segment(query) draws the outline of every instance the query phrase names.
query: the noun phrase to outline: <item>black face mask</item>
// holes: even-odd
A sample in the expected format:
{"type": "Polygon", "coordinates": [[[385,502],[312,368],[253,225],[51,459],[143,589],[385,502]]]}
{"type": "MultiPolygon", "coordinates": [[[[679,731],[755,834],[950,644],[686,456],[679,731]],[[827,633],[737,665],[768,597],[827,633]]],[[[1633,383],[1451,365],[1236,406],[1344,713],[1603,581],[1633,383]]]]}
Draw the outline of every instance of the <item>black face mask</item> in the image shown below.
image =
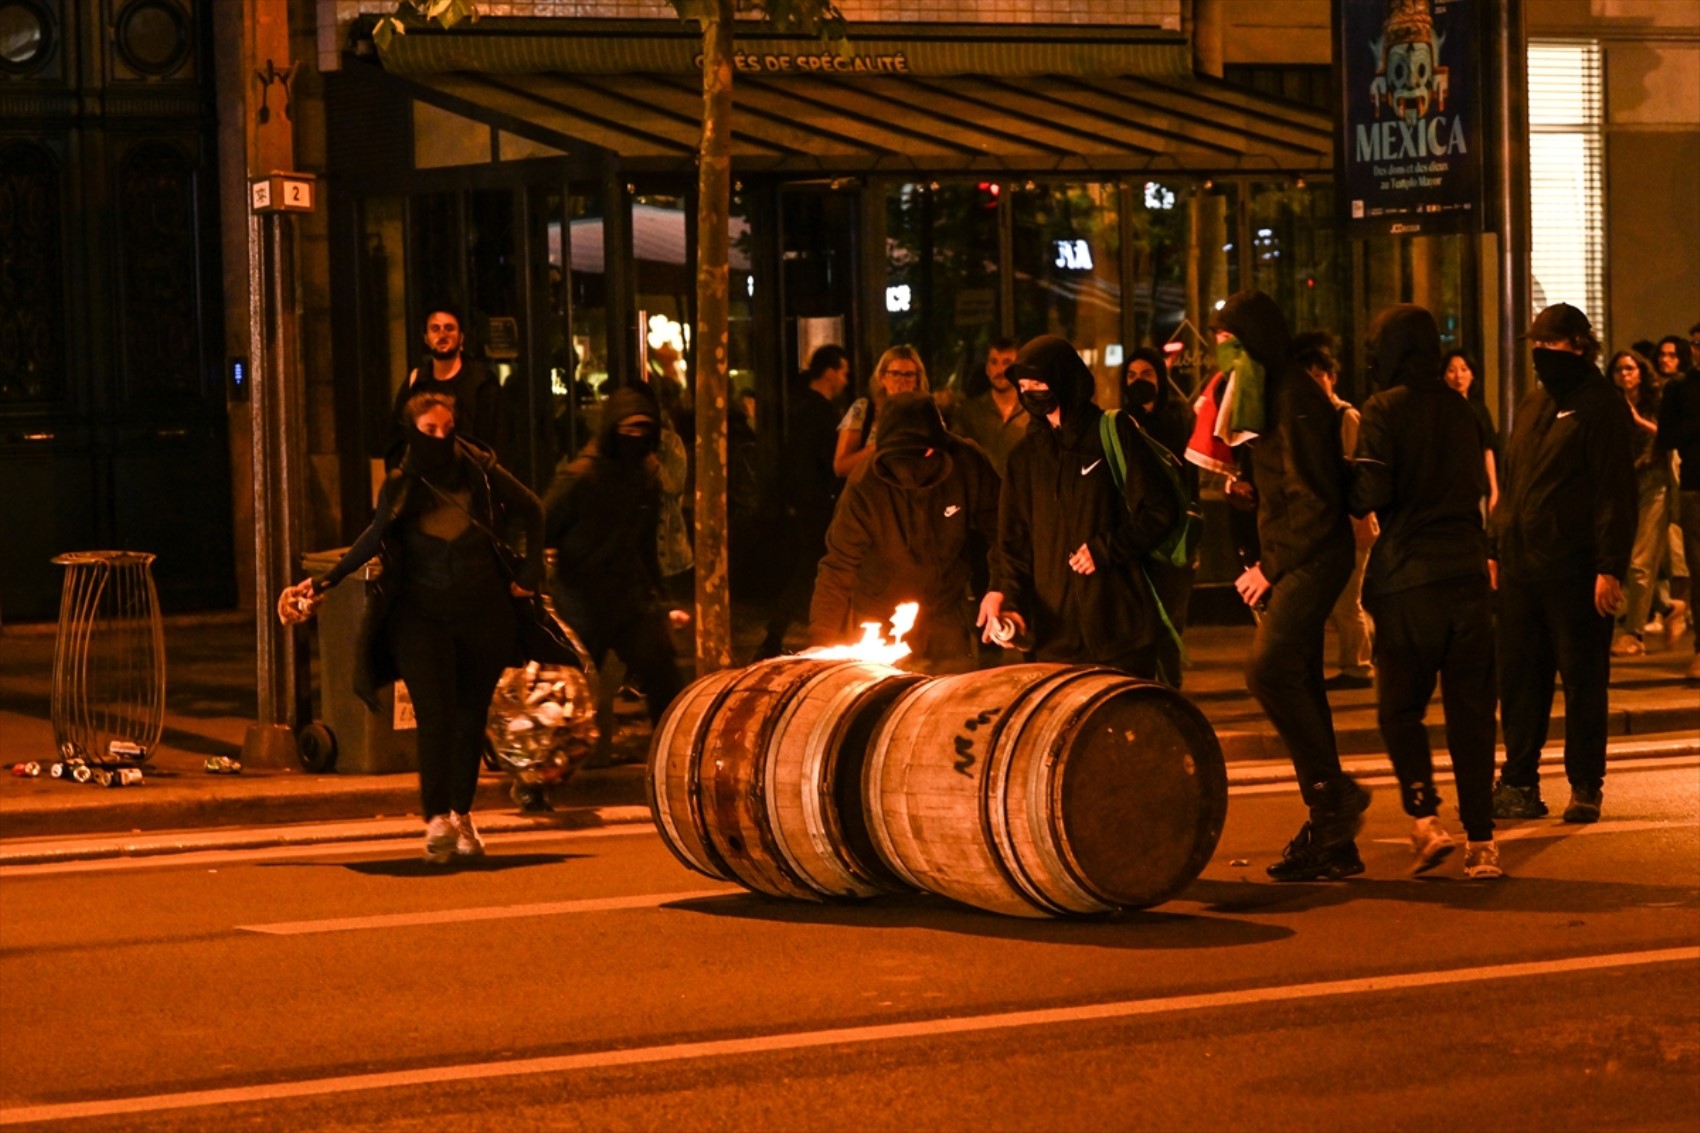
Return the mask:
{"type": "Polygon", "coordinates": [[[659,449],[659,435],[651,433],[637,436],[616,433],[613,438],[613,450],[611,454],[616,460],[633,463],[640,462],[659,449]]]}
{"type": "Polygon", "coordinates": [[[1047,388],[1030,390],[1024,388],[1019,394],[1019,400],[1024,409],[1034,418],[1047,418],[1061,407],[1054,392],[1047,388]]]}
{"type": "Polygon", "coordinates": [[[421,474],[437,473],[451,466],[455,457],[456,447],[453,435],[438,437],[421,432],[410,439],[403,463],[405,471],[421,474]]]}
{"type": "Polygon", "coordinates": [[[1140,379],[1128,382],[1124,388],[1124,403],[1129,410],[1147,409],[1154,405],[1158,395],[1158,389],[1155,383],[1140,379]]]}
{"type": "Polygon", "coordinates": [[[1534,348],[1531,353],[1538,378],[1551,394],[1560,396],[1575,388],[1587,375],[1591,367],[1584,357],[1567,351],[1544,348],[1534,348]]]}

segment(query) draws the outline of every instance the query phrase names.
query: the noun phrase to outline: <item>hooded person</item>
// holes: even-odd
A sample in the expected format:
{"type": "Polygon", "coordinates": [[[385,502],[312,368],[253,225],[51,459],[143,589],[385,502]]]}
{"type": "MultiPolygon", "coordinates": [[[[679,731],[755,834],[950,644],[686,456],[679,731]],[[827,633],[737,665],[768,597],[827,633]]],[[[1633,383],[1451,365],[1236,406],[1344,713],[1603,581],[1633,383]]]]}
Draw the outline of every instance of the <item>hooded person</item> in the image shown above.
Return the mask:
{"type": "Polygon", "coordinates": [[[1605,769],[1611,635],[1631,557],[1637,517],[1632,418],[1624,397],[1596,366],[1600,346],[1584,313],[1569,304],[1556,304],[1539,313],[1527,335],[1538,380],[1518,404],[1505,456],[1499,501],[1490,521],[1490,558],[1496,566],[1499,600],[1501,722],[1507,755],[1493,799],[1496,818],[1534,818],[1548,814],[1540,793],[1539,762],[1549,727],[1555,675],[1562,675],[1566,708],[1564,763],[1572,794],[1564,815],[1566,822],[1593,822],[1599,818],[1605,769]]]}
{"type": "Polygon", "coordinates": [[[602,424],[593,446],[570,461],[563,461],[544,500],[544,541],[556,554],[554,594],[558,612],[581,638],[592,660],[601,665],[610,650],[619,656],[644,692],[652,721],[658,721],[680,687],[662,587],[657,538],[661,500],[659,471],[660,409],[646,393],[628,386],[615,391],[603,405],[602,424]]]}
{"type": "Polygon", "coordinates": [[[901,602],[919,602],[918,620],[905,639],[912,652],[904,667],[935,673],[969,671],[974,665],[972,621],[966,603],[975,559],[983,562],[996,535],[999,481],[988,457],[972,442],[948,433],[933,398],[925,393],[903,393],[889,397],[881,411],[879,439],[873,457],[856,471],[842,494],[826,538],[827,551],[818,568],[811,607],[811,640],[819,646],[853,640],[861,623],[886,621],[901,602]]]}
{"type": "Polygon", "coordinates": [[[1442,686],[1447,744],[1454,770],[1459,814],[1466,833],[1465,875],[1483,879],[1502,876],[1493,835],[1492,796],[1495,735],[1493,603],[1487,568],[1487,541],[1478,504],[1486,486],[1481,430],[1470,404],[1445,383],[1438,327],[1429,310],[1402,304],[1383,311],[1370,326],[1371,375],[1383,388],[1362,407],[1349,499],[1354,516],[1376,515],[1381,533],[1369,552],[1363,602],[1375,620],[1374,657],[1377,673],[1378,723],[1400,787],[1403,809],[1412,819],[1413,872],[1432,870],[1454,850],[1453,840],[1442,826],[1425,714],[1438,676],[1442,686]]]}
{"type": "Polygon", "coordinates": [[[1323,389],[1292,359],[1287,321],[1270,296],[1250,289],[1231,296],[1213,319],[1219,368],[1231,377],[1218,415],[1216,435],[1230,446],[1251,442],[1249,466],[1257,497],[1260,557],[1234,584],[1248,606],[1263,608],[1245,669],[1246,683],[1290,752],[1309,817],[1268,872],[1276,881],[1338,879],[1363,871],[1355,843],[1369,795],[1342,771],[1323,675],[1324,625],[1355,567],[1355,547],[1345,504],[1346,468],[1336,411],[1323,389]]]}
{"type": "Polygon", "coordinates": [[[1178,682],[1179,671],[1159,673],[1162,658],[1169,654],[1170,640],[1142,562],[1182,519],[1165,471],[1130,415],[1116,414],[1115,427],[1126,462],[1125,480],[1119,491],[1100,434],[1101,409],[1092,402],[1094,376],[1067,340],[1044,335],[1025,344],[1008,370],[1033,421],[1010,454],[1000,502],[993,586],[982,601],[978,620],[989,642],[1000,619],[1010,619],[1031,634],[1034,656],[1041,661],[1106,664],[1149,678],[1178,682]]]}

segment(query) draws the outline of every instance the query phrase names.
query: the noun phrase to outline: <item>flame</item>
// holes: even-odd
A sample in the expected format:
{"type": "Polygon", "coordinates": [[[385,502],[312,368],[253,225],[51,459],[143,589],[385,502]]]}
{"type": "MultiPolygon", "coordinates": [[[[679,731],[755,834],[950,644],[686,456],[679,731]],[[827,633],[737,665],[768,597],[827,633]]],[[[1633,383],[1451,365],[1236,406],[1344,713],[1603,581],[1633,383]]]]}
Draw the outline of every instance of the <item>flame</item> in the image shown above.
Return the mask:
{"type": "Polygon", "coordinates": [[[849,644],[814,648],[804,651],[800,656],[824,660],[859,660],[892,665],[911,653],[911,648],[902,640],[913,627],[919,614],[919,603],[907,602],[897,606],[890,620],[891,636],[889,640],[882,634],[882,624],[878,622],[861,623],[863,634],[859,641],[849,644]]]}

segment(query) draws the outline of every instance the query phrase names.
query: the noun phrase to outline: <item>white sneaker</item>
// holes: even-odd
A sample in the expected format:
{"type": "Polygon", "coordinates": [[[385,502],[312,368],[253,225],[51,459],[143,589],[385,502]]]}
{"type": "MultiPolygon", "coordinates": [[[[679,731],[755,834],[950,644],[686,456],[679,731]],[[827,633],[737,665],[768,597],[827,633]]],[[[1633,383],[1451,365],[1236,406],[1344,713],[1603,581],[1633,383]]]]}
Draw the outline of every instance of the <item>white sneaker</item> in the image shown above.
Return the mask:
{"type": "Polygon", "coordinates": [[[1500,864],[1497,842],[1490,839],[1486,841],[1467,841],[1464,867],[1465,877],[1482,880],[1503,878],[1504,874],[1500,864]]]}
{"type": "Polygon", "coordinates": [[[455,851],[457,843],[457,830],[451,816],[447,814],[439,814],[429,819],[426,826],[424,857],[432,863],[441,864],[447,863],[455,851]]]}
{"type": "Polygon", "coordinates": [[[478,857],[485,853],[484,843],[477,831],[471,815],[467,813],[452,812],[450,818],[456,835],[453,852],[458,857],[478,857]]]}
{"type": "Polygon", "coordinates": [[[1424,873],[1438,866],[1455,848],[1454,841],[1441,825],[1437,817],[1429,816],[1416,819],[1410,836],[1414,857],[1410,872],[1414,875],[1424,873]]]}

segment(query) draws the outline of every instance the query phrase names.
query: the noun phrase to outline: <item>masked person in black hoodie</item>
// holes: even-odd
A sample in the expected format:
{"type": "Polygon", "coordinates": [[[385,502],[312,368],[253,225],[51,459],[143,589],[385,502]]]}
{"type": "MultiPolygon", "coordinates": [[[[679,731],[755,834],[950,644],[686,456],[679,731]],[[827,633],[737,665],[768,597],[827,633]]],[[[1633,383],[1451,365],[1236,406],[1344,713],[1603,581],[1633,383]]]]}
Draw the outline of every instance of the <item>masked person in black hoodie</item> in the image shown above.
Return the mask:
{"type": "Polygon", "coordinates": [[[1028,432],[1011,451],[999,504],[998,553],[994,558],[992,588],[982,599],[978,620],[989,643],[1000,619],[1010,619],[1019,631],[1031,631],[1034,655],[1041,661],[1105,664],[1151,679],[1179,681],[1179,669],[1159,671],[1172,646],[1141,563],[1181,519],[1164,470],[1130,417],[1117,413],[1115,423],[1126,462],[1125,484],[1118,492],[1100,434],[1101,411],[1092,401],[1094,377],[1067,340],[1045,335],[1026,343],[1006,373],[1017,382],[1023,405],[1033,419],[1028,432]]]}
{"type": "Polygon", "coordinates": [[[1291,356],[1287,322],[1271,297],[1252,289],[1231,296],[1214,318],[1218,366],[1231,376],[1232,389],[1220,408],[1217,435],[1235,446],[1252,436],[1250,466],[1257,497],[1260,558],[1235,583],[1248,606],[1264,607],[1245,670],[1247,685],[1289,750],[1310,817],[1267,873],[1278,881],[1338,879],[1363,871],[1355,843],[1369,795],[1342,771],[1323,675],[1324,627],[1355,566],[1354,542],[1345,503],[1346,473],[1337,412],[1324,391],[1291,356]]]}
{"type": "Polygon", "coordinates": [[[1374,618],[1379,726],[1400,785],[1404,809],[1412,819],[1413,873],[1431,870],[1453,851],[1454,843],[1440,823],[1432,757],[1424,719],[1437,677],[1441,677],[1447,741],[1454,769],[1460,815],[1466,832],[1465,874],[1478,879],[1501,877],[1492,813],[1495,732],[1493,607],[1480,502],[1487,480],[1480,426],[1469,404],[1444,382],[1439,331],[1430,311],[1404,304],[1383,311],[1370,327],[1372,379],[1383,387],[1362,409],[1350,497],[1353,515],[1377,515],[1381,534],[1368,553],[1363,602],[1374,618]]]}
{"type": "Polygon", "coordinates": [[[841,498],[827,535],[827,553],[819,564],[811,610],[811,637],[816,645],[848,641],[860,623],[886,621],[899,603],[914,601],[921,605],[917,621],[905,640],[912,650],[907,667],[930,673],[966,672],[974,668],[973,630],[966,603],[975,558],[983,562],[996,534],[1000,482],[988,457],[973,442],[948,434],[933,398],[924,392],[892,395],[881,410],[879,438],[873,458],[853,475],[841,498]]]}
{"type": "Polygon", "coordinates": [[[578,633],[593,661],[601,664],[610,650],[618,655],[643,691],[652,721],[658,721],[680,687],[667,610],[662,599],[657,544],[660,502],[659,460],[659,408],[645,393],[628,387],[617,390],[603,405],[602,424],[594,448],[560,467],[544,502],[546,544],[556,551],[555,598],[559,614],[578,633]]]}
{"type": "Polygon", "coordinates": [[[372,707],[378,684],[401,678],[413,702],[418,724],[418,757],[422,812],[426,819],[425,856],[434,863],[481,855],[485,849],[471,817],[491,699],[501,673],[515,657],[517,626],[512,598],[534,595],[542,574],[542,513],[536,496],[498,465],[490,448],[458,433],[457,402],[439,392],[416,393],[405,405],[412,432],[380,489],[373,521],[331,570],[286,590],[278,608],[291,623],[308,617],[324,593],[382,551],[385,563],[383,601],[371,603],[361,630],[362,654],[356,667],[355,692],[372,707]],[[523,524],[526,556],[511,581],[495,538],[511,520],[523,524]]]}
{"type": "Polygon", "coordinates": [[[1572,793],[1563,820],[1585,824],[1599,819],[1605,770],[1611,635],[1624,601],[1622,583],[1629,566],[1637,519],[1637,493],[1630,410],[1619,391],[1598,369],[1599,343],[1586,316],[1572,305],[1558,304],[1542,310],[1528,331],[1538,382],[1519,403],[1507,449],[1499,503],[1492,516],[1490,550],[1499,590],[1501,724],[1507,753],[1493,799],[1496,818],[1537,818],[1549,813],[1539,790],[1539,761],[1549,728],[1555,672],[1562,677],[1566,698],[1564,762],[1572,793]]]}

